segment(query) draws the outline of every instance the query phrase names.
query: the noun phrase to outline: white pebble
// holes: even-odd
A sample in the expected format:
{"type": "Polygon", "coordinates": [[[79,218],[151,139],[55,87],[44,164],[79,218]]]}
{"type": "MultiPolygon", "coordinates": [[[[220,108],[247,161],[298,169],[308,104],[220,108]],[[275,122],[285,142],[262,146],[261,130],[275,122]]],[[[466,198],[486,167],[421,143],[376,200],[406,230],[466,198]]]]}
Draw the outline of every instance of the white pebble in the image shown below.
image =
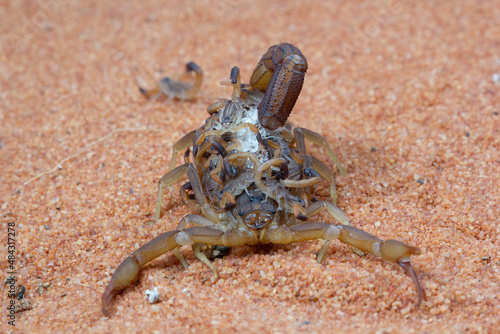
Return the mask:
{"type": "Polygon", "coordinates": [[[492,76],[492,80],[495,84],[496,83],[500,82],[500,74],[498,73],[494,73],[492,76]]]}
{"type": "Polygon", "coordinates": [[[157,302],[160,301],[160,294],[158,291],[157,287],[155,287],[151,290],[146,290],[145,293],[148,298],[149,302],[152,304],[157,302]]]}

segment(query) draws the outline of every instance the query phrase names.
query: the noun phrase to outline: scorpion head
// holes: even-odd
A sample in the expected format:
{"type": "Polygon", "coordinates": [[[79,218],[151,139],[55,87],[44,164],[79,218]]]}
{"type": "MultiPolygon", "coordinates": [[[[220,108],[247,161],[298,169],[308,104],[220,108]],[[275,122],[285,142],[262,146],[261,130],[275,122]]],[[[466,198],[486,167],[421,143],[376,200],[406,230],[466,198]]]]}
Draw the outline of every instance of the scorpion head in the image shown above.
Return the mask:
{"type": "Polygon", "coordinates": [[[275,215],[277,212],[277,203],[273,200],[269,198],[266,199],[264,195],[255,188],[251,188],[244,192],[238,196],[236,200],[238,213],[244,223],[251,229],[261,229],[267,227],[275,219],[275,215]]]}

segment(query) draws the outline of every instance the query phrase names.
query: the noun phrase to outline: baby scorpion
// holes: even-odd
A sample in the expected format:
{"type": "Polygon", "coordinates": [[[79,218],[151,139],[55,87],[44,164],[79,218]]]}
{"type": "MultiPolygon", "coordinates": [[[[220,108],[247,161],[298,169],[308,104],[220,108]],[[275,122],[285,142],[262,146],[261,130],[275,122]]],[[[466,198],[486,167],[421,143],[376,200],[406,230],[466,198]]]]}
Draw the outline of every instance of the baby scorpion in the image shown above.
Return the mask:
{"type": "MultiPolygon", "coordinates": [[[[288,43],[271,46],[262,57],[252,75],[248,85],[241,84],[238,67],[233,67],[230,76],[233,91],[232,100],[223,100],[208,107],[209,117],[200,128],[188,133],[174,145],[170,171],[159,180],[154,221],[160,218],[164,190],[187,175],[189,181],[180,188],[181,200],[196,213],[184,217],[174,230],[161,234],[128,256],[116,269],[102,297],[102,311],[108,316],[111,302],[115,295],[137,279],[139,268],[160,255],[172,250],[184,267],[188,266],[178,247],[190,244],[197,258],[207,265],[217,279],[218,273],[203,251],[206,246],[223,246],[230,247],[260,244],[285,244],[321,238],[326,241],[318,252],[317,261],[321,261],[331,241],[337,239],[360,251],[369,253],[400,265],[413,280],[418,294],[418,305],[422,301],[423,293],[416,274],[410,262],[411,255],[419,255],[421,250],[396,240],[384,241],[351,225],[348,216],[336,206],[337,197],[333,172],[319,160],[306,153],[305,139],[323,147],[342,175],[344,170],[327,141],[320,135],[310,130],[298,127],[287,121],[300,92],[308,66],[306,59],[298,48],[288,43]],[[330,201],[320,201],[313,196],[315,185],[325,178],[330,184],[330,201]],[[309,222],[310,217],[324,210],[340,223],[336,225],[323,222],[309,222]],[[176,167],[176,155],[185,150],[185,163],[176,167]]],[[[184,91],[174,93],[186,97],[201,85],[201,70],[195,63],[189,63],[188,70],[195,70],[198,76],[194,85],[174,84],[175,88],[183,87],[184,91]]],[[[148,97],[157,94],[158,89],[150,93],[143,91],[148,97]]]]}

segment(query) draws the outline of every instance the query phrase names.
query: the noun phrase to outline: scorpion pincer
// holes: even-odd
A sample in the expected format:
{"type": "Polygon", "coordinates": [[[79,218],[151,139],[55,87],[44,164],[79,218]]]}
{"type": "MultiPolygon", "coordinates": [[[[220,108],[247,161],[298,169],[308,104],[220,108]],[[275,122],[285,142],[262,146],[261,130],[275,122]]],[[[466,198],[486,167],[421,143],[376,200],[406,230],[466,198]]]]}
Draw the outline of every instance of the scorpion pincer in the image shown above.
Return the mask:
{"type": "MultiPolygon", "coordinates": [[[[175,230],[161,234],[128,256],[116,269],[102,297],[102,311],[108,316],[113,297],[137,279],[140,268],[155,258],[171,250],[185,267],[189,266],[178,247],[191,245],[195,256],[210,268],[217,279],[217,270],[209,260],[204,250],[211,246],[220,249],[245,245],[266,244],[285,244],[323,238],[325,242],[318,253],[317,262],[321,261],[332,240],[338,240],[360,251],[370,253],[385,260],[399,264],[412,279],[416,287],[419,305],[423,297],[423,292],[410,261],[410,256],[421,254],[419,249],[396,240],[383,240],[352,226],[346,214],[336,206],[337,197],[334,174],[326,165],[306,152],[305,140],[320,145],[335,164],[340,173],[345,174],[342,166],[324,137],[312,131],[298,127],[287,121],[301,90],[307,68],[307,61],[298,48],[288,43],[271,46],[262,57],[247,85],[241,84],[238,67],[233,67],[230,76],[233,92],[231,100],[222,100],[208,107],[209,117],[201,127],[188,133],[174,145],[170,170],[159,181],[154,220],[160,219],[164,190],[187,175],[188,181],[180,188],[181,200],[194,212],[182,218],[175,230]],[[319,200],[314,197],[314,188],[323,179],[330,183],[330,200],[319,200]],[[325,210],[338,224],[310,221],[312,216],[325,210]],[[184,151],[184,164],[176,167],[177,153],[184,151]]],[[[187,71],[195,71],[198,79],[194,85],[172,82],[151,92],[144,91],[145,96],[153,96],[160,93],[172,96],[191,97],[201,84],[201,70],[195,63],[189,63],[187,71]]]]}

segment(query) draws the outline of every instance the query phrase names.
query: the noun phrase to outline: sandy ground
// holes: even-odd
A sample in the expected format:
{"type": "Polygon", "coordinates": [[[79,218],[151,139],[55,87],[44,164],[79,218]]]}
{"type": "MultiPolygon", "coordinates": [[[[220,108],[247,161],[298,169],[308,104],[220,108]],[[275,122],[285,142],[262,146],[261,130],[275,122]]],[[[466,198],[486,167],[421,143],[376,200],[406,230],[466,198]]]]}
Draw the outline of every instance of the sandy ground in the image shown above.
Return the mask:
{"type": "MultiPolygon", "coordinates": [[[[16,314],[15,329],[21,332],[206,332],[283,333],[287,332],[432,333],[495,333],[500,325],[500,179],[500,1],[424,1],[413,4],[402,1],[331,2],[209,1],[49,1],[0,1],[0,163],[1,271],[7,272],[8,222],[15,222],[16,281],[27,289],[23,299],[32,308],[16,314]],[[192,267],[184,271],[172,253],[155,260],[140,273],[140,282],[115,299],[115,313],[110,319],[101,315],[101,296],[113,270],[127,255],[158,234],[172,229],[188,211],[179,200],[178,185],[166,192],[165,215],[158,224],[151,224],[158,179],[167,171],[173,142],[204,122],[207,107],[218,97],[229,97],[232,89],[218,85],[236,64],[247,82],[258,60],[270,45],[286,41],[299,47],[310,63],[305,86],[290,120],[325,135],[347,170],[347,176],[337,178],[339,206],[349,214],[354,225],[385,239],[396,238],[421,248],[423,254],[413,259],[427,298],[417,310],[414,285],[399,267],[368,256],[361,258],[341,243],[334,243],[321,266],[313,259],[321,244],[313,242],[263,249],[248,247],[236,249],[227,257],[214,261],[222,277],[217,281],[187,248],[185,254],[192,267]],[[196,61],[206,72],[202,91],[196,101],[147,101],[138,93],[138,82],[149,88],[162,76],[180,74],[188,60],[196,61]],[[163,302],[150,306],[144,291],[157,286],[163,302]]],[[[8,285],[2,285],[1,333],[14,329],[7,324],[8,285]]],[[[332,167],[321,149],[309,144],[309,150],[332,167]]]]}

